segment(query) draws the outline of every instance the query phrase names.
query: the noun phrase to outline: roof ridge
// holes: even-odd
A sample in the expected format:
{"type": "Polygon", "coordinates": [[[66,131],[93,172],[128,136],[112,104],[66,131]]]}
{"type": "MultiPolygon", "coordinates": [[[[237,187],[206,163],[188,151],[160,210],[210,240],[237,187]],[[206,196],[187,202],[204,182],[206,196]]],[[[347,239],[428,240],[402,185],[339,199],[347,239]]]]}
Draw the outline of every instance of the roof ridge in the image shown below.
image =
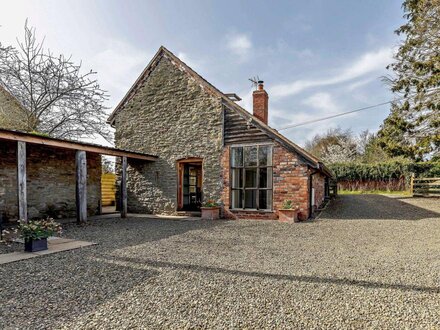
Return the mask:
{"type": "Polygon", "coordinates": [[[108,122],[112,123],[115,115],[120,109],[137,87],[154,63],[160,59],[160,55],[164,53],[184,68],[187,73],[199,80],[202,84],[220,97],[224,103],[234,110],[247,117],[261,129],[265,131],[268,131],[278,139],[291,146],[295,151],[314,164],[318,169],[323,163],[317,158],[296,144],[273,128],[268,125],[231,100],[222,92],[180,59],[164,46],[162,45],[149,63],[145,68],[127,93],[109,117],[108,122]]]}

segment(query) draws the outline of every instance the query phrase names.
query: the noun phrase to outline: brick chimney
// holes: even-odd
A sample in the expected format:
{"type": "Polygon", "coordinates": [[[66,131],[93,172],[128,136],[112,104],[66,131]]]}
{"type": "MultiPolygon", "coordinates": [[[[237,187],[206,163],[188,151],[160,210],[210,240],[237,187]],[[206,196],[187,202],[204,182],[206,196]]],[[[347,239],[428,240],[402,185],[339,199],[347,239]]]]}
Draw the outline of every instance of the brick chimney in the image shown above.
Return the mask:
{"type": "Polygon", "coordinates": [[[269,97],[267,93],[264,89],[264,82],[260,80],[261,81],[258,81],[257,89],[253,93],[253,115],[259,119],[266,124],[268,123],[268,101],[269,97]]]}

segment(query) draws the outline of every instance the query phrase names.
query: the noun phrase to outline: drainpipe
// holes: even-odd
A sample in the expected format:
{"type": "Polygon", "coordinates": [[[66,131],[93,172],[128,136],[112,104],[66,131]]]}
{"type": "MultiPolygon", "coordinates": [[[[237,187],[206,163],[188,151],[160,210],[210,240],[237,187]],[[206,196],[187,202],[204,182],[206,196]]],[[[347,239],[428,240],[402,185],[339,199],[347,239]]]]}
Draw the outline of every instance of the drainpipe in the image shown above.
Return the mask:
{"type": "Polygon", "coordinates": [[[309,218],[311,218],[313,214],[312,196],[313,190],[313,175],[319,172],[320,171],[316,170],[309,174],[309,218]]]}

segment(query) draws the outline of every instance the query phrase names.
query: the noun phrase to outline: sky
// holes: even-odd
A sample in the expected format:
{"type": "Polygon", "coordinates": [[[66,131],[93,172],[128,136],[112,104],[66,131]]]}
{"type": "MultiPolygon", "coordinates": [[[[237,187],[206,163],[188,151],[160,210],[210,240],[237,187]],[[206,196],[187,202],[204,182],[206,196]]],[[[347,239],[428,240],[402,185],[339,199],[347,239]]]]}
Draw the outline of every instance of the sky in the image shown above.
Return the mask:
{"type": "MultiPolygon", "coordinates": [[[[157,1],[111,0],[95,1],[33,0],[27,1],[15,0],[3,3],[0,13],[0,42],[4,45],[17,45],[16,37],[23,38],[25,19],[37,30],[37,38],[45,38],[45,46],[55,53],[69,54],[76,63],[81,61],[85,72],[93,69],[102,88],[108,91],[110,97],[107,103],[109,113],[114,109],[161,45],[166,47],[224,93],[236,93],[244,99],[239,104],[252,112],[252,85],[248,79],[257,76],[265,82],[265,88],[269,94],[269,124],[277,129],[290,125],[392,100],[393,96],[381,78],[391,72],[386,69],[400,41],[393,31],[403,23],[401,0],[375,0],[355,1],[351,0],[237,1],[190,1],[157,1]]],[[[308,125],[280,131],[301,146],[314,135],[339,126],[357,133],[367,129],[375,133],[389,112],[389,104],[376,108],[308,125]]]]}

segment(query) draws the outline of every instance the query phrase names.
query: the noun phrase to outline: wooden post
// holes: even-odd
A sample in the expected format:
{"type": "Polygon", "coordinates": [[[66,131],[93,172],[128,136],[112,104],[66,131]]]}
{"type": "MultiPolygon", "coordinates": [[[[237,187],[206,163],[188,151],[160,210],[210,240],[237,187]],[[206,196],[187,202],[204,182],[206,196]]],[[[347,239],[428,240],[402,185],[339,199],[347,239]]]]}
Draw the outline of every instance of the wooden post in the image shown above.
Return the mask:
{"type": "Polygon", "coordinates": [[[26,165],[26,142],[18,141],[17,144],[17,182],[18,204],[18,209],[19,219],[26,222],[28,221],[27,206],[27,182],[26,165]]]}
{"type": "Polygon", "coordinates": [[[87,167],[86,152],[77,150],[76,155],[76,199],[77,221],[79,223],[83,223],[87,221],[87,167]]]}
{"type": "Polygon", "coordinates": [[[122,165],[121,186],[121,218],[126,218],[127,214],[127,187],[126,183],[127,175],[126,170],[127,172],[127,157],[123,156],[122,159],[122,165]]]}
{"type": "Polygon", "coordinates": [[[414,173],[411,173],[410,184],[410,193],[412,197],[414,194],[414,173]]]}

